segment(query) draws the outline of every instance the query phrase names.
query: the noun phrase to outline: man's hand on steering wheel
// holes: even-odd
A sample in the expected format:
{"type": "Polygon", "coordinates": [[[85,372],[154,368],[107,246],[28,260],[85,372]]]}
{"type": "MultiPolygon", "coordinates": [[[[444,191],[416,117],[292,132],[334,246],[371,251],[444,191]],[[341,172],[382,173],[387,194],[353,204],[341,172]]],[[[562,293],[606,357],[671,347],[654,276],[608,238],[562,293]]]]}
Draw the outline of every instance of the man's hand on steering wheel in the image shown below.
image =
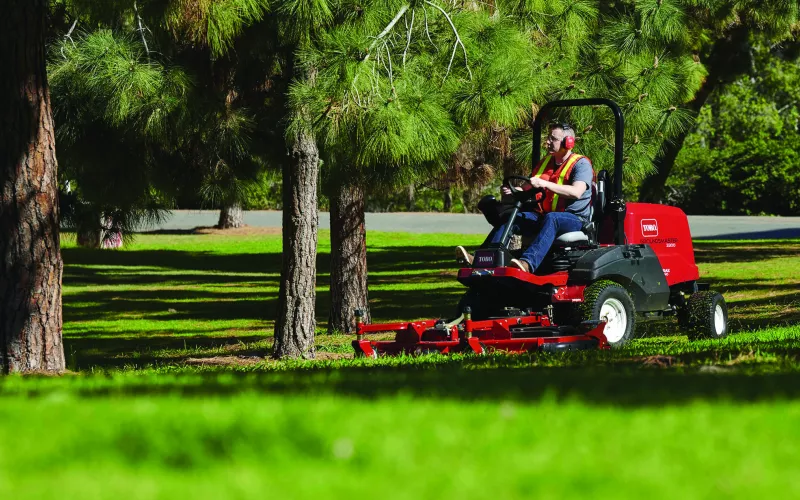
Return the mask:
{"type": "Polygon", "coordinates": [[[540,177],[536,176],[530,178],[519,176],[510,176],[509,178],[505,179],[501,191],[503,195],[510,195],[514,192],[526,191],[531,189],[538,190],[546,190],[547,181],[546,181],[540,177]],[[512,180],[519,181],[522,185],[511,186],[510,182],[512,180]]]}
{"type": "Polygon", "coordinates": [[[535,176],[531,178],[529,183],[533,189],[538,189],[542,190],[546,189],[547,183],[547,181],[546,181],[540,177],[536,176],[535,176]]]}
{"type": "Polygon", "coordinates": [[[506,196],[513,195],[516,199],[524,198],[526,199],[535,196],[535,194],[544,190],[543,185],[540,188],[537,181],[544,182],[537,177],[531,178],[516,175],[512,175],[504,178],[501,190],[502,194],[506,196]],[[517,184],[518,185],[512,185],[512,181],[517,184]]]}
{"type": "MultiPolygon", "coordinates": [[[[508,187],[504,185],[504,186],[501,187],[501,192],[502,194],[507,196],[512,194],[512,190],[508,187]]],[[[519,187],[515,187],[514,190],[518,192],[523,190],[523,188],[519,187]]]]}

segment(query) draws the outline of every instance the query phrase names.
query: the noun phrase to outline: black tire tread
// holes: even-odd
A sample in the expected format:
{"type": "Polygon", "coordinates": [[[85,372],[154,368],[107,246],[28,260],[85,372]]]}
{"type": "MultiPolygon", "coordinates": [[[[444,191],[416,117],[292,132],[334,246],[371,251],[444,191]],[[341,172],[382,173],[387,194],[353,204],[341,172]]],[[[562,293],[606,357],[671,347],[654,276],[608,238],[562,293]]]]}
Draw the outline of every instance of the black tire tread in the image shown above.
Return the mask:
{"type": "Polygon", "coordinates": [[[581,320],[595,320],[595,311],[597,307],[598,300],[604,292],[610,289],[617,289],[621,292],[620,297],[626,299],[629,311],[628,315],[631,326],[629,334],[625,336],[617,343],[612,345],[612,347],[619,347],[623,345],[633,338],[635,334],[635,305],[628,291],[618,283],[610,280],[600,280],[593,283],[584,290],[584,300],[579,309],[581,320]]]}
{"type": "Polygon", "coordinates": [[[727,307],[721,294],[715,291],[708,290],[694,293],[689,299],[686,306],[688,319],[687,326],[687,337],[692,340],[706,338],[722,338],[728,335],[727,320],[727,307]],[[718,296],[725,307],[726,315],[726,327],[724,333],[719,337],[714,334],[714,314],[718,296]]]}

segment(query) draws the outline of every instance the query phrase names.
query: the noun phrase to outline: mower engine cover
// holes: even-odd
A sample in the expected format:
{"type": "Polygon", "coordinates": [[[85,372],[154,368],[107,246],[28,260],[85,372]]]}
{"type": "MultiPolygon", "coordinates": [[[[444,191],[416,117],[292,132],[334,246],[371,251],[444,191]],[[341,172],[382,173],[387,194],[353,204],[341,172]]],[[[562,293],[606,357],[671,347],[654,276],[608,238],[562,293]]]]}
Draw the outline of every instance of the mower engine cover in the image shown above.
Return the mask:
{"type": "Polygon", "coordinates": [[[650,246],[653,250],[658,259],[669,286],[699,280],[699,270],[696,264],[691,235],[687,216],[683,211],[676,207],[655,204],[639,203],[627,203],[624,224],[625,235],[629,244],[641,244],[650,246]]]}

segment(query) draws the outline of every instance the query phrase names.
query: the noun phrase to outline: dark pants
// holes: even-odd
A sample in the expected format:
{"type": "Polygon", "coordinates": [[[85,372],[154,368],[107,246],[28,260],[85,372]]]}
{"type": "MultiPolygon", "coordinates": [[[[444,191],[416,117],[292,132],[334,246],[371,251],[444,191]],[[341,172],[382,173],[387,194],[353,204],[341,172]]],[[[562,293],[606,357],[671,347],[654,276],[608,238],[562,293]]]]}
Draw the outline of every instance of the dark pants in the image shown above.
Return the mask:
{"type": "MultiPolygon", "coordinates": [[[[557,237],[568,232],[580,231],[583,225],[582,220],[574,214],[565,212],[552,212],[542,215],[531,212],[520,212],[514,222],[515,227],[511,230],[525,237],[536,236],[530,246],[524,250],[521,259],[527,262],[531,267],[531,272],[538,268],[557,237]]],[[[505,230],[506,224],[502,224],[493,229],[482,246],[486,246],[490,243],[499,243],[505,230]]]]}

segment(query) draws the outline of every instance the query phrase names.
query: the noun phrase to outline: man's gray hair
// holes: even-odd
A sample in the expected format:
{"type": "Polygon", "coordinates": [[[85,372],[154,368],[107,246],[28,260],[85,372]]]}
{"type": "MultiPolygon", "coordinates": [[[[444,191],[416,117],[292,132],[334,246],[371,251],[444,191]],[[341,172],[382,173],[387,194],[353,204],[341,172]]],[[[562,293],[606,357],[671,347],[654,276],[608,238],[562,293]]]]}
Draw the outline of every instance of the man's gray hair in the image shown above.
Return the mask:
{"type": "Polygon", "coordinates": [[[569,124],[554,123],[550,126],[550,130],[557,129],[561,129],[564,133],[564,137],[570,136],[572,137],[576,137],[574,130],[569,124]]]}

